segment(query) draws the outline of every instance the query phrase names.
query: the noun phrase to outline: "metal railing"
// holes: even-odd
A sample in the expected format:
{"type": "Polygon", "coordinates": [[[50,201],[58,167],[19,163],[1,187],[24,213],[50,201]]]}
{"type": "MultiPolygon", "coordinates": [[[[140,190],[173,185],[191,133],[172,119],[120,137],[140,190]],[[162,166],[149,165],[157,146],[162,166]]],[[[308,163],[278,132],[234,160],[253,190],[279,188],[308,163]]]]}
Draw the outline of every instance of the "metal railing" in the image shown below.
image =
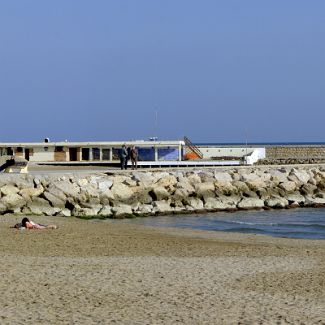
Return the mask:
{"type": "Polygon", "coordinates": [[[197,146],[192,143],[186,136],[184,136],[185,148],[185,153],[194,153],[197,157],[197,158],[201,159],[203,158],[203,154],[202,153],[197,146]]]}

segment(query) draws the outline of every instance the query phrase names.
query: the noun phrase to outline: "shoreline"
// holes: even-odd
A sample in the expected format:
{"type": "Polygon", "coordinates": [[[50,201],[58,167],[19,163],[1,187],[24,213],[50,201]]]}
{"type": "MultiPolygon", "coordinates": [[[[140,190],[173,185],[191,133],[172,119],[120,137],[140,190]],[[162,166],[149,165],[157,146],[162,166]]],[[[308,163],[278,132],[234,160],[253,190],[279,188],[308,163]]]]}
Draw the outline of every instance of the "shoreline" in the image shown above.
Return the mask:
{"type": "Polygon", "coordinates": [[[184,324],[212,323],[219,324],[258,323],[302,323],[311,324],[323,321],[325,317],[325,241],[278,238],[262,236],[181,229],[153,228],[128,224],[122,220],[89,221],[73,218],[34,217],[35,221],[54,222],[60,227],[56,230],[22,231],[9,228],[18,217],[2,215],[0,225],[0,254],[2,262],[0,272],[6,275],[0,278],[1,291],[0,302],[3,307],[0,316],[4,323],[81,323],[94,324],[103,323],[162,324],[178,322],[184,324]]]}

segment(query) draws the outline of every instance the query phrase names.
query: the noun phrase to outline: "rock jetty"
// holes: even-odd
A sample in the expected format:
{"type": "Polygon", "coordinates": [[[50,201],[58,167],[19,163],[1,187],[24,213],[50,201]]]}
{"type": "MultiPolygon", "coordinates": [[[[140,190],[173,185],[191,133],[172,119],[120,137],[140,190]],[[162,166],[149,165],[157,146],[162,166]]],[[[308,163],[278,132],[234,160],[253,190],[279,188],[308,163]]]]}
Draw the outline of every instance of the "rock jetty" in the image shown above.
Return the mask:
{"type": "Polygon", "coordinates": [[[268,209],[325,206],[325,165],[318,166],[280,167],[270,166],[242,168],[191,169],[167,171],[133,171],[125,173],[119,172],[107,175],[103,173],[89,174],[44,175],[20,174],[0,174],[0,214],[64,216],[121,218],[126,217],[152,215],[222,211],[232,211],[244,209],[268,209]]]}

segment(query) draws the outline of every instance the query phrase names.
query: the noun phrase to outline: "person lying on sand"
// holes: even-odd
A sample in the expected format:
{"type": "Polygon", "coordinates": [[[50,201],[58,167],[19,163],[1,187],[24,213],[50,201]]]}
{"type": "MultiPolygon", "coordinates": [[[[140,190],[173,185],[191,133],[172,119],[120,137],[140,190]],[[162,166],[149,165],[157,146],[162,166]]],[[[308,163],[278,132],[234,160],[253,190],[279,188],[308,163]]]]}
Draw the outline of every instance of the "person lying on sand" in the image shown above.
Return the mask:
{"type": "Polygon", "coordinates": [[[24,217],[21,223],[15,225],[14,228],[18,228],[35,229],[57,229],[57,226],[53,224],[49,225],[44,225],[36,223],[31,220],[30,220],[26,217],[24,217]]]}

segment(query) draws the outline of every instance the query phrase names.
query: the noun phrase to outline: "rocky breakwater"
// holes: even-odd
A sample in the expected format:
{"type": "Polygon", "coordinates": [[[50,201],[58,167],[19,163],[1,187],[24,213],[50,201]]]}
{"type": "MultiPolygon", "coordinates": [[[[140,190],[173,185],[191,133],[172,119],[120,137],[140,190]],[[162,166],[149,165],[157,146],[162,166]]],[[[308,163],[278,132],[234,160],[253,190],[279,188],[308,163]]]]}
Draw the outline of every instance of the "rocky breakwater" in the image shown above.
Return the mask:
{"type": "Polygon", "coordinates": [[[240,209],[259,209],[325,206],[325,167],[310,167],[306,166],[297,168],[268,166],[264,167],[221,169],[162,171],[139,171],[127,173],[117,173],[112,175],[100,174],[41,175],[7,174],[0,174],[0,214],[32,215],[89,216],[121,218],[127,216],[133,216],[199,212],[208,211],[232,211],[240,209]]]}

